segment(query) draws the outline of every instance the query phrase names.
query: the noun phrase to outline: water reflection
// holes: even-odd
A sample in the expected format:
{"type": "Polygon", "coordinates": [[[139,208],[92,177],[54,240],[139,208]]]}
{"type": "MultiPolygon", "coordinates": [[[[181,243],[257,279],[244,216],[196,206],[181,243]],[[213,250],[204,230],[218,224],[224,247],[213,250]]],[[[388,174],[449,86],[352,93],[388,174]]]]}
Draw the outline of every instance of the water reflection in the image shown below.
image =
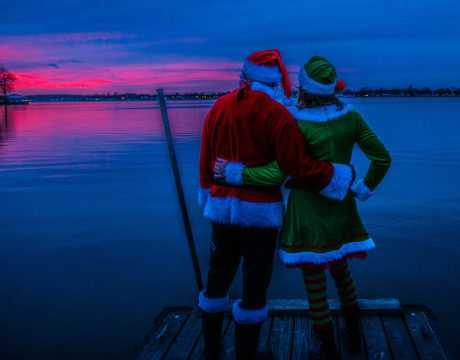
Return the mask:
{"type": "MultiPolygon", "coordinates": [[[[151,319],[163,306],[196,304],[195,285],[157,103],[139,102],[115,103],[32,103],[27,106],[14,106],[0,112],[0,281],[6,297],[0,296],[0,318],[5,325],[0,327],[0,348],[6,349],[6,357],[77,359],[100,358],[125,359],[133,356],[132,348],[141,341],[151,324],[151,319]]],[[[365,221],[377,242],[377,249],[365,262],[353,264],[361,297],[375,298],[393,296],[405,303],[425,303],[431,305],[439,317],[441,326],[451,335],[459,331],[460,314],[449,312],[459,295],[460,249],[452,235],[458,233],[458,218],[460,214],[460,196],[458,188],[460,170],[457,114],[460,103],[457,99],[378,99],[357,102],[357,107],[390,149],[394,162],[389,174],[370,202],[359,204],[365,221]]],[[[211,103],[193,102],[169,102],[169,116],[201,265],[205,272],[208,255],[209,224],[201,218],[201,210],[196,206],[197,170],[201,125],[211,103]]],[[[276,263],[270,294],[273,298],[305,297],[299,272],[285,270],[276,263]]],[[[368,164],[364,157],[357,154],[353,160],[360,176],[368,164]]],[[[233,298],[239,296],[238,278],[230,293],[233,298]]]]}

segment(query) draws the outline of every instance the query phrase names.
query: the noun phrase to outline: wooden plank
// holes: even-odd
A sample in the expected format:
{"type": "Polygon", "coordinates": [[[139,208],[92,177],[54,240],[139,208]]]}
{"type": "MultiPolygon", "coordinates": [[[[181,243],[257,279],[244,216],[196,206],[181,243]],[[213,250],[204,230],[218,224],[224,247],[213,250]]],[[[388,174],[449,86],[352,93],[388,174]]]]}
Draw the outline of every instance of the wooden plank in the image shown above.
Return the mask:
{"type": "Polygon", "coordinates": [[[364,347],[364,341],[361,342],[361,349],[360,353],[356,354],[353,354],[349,352],[341,336],[341,331],[345,328],[345,324],[343,316],[338,316],[337,326],[339,331],[338,342],[338,343],[340,347],[340,351],[342,360],[366,360],[367,358],[366,353],[364,347]]]}
{"type": "Polygon", "coordinates": [[[405,320],[410,334],[416,346],[418,352],[421,359],[425,359],[436,360],[440,359],[445,360],[447,358],[443,351],[439,342],[435,335],[431,326],[428,321],[424,312],[419,309],[410,309],[410,308],[405,311],[405,320]]]}
{"type": "Polygon", "coordinates": [[[390,348],[392,354],[395,359],[414,360],[419,359],[417,352],[412,341],[405,323],[402,317],[393,315],[394,316],[389,315],[382,318],[385,331],[390,348]]]}
{"type": "Polygon", "coordinates": [[[139,360],[149,360],[160,359],[165,354],[176,337],[182,326],[189,316],[190,312],[182,311],[167,311],[158,321],[158,325],[155,330],[148,337],[145,345],[142,351],[137,358],[139,360]]]}
{"type": "Polygon", "coordinates": [[[304,360],[308,358],[308,349],[310,338],[311,328],[311,324],[310,320],[307,316],[297,315],[294,319],[293,342],[292,356],[292,360],[304,360]]]}
{"type": "Polygon", "coordinates": [[[286,360],[290,359],[291,353],[292,342],[293,324],[293,317],[288,315],[282,316],[275,316],[273,317],[270,335],[270,346],[273,352],[274,359],[282,360],[286,360]]]}
{"type": "Polygon", "coordinates": [[[373,360],[383,360],[392,359],[391,353],[387,342],[381,318],[378,316],[362,316],[362,323],[365,346],[367,351],[368,359],[373,360]]]}
{"type": "Polygon", "coordinates": [[[198,311],[193,311],[190,315],[186,322],[183,326],[180,332],[171,346],[169,350],[164,357],[165,360],[174,360],[172,359],[182,360],[188,358],[192,352],[201,334],[201,328],[202,324],[201,317],[198,311]]]}
{"type": "MultiPolygon", "coordinates": [[[[398,299],[359,299],[358,301],[362,311],[367,313],[375,311],[386,313],[395,313],[402,312],[402,309],[398,299]]],[[[294,299],[290,300],[286,299],[278,299],[276,300],[269,300],[268,303],[269,307],[272,312],[281,311],[304,311],[308,310],[308,305],[306,299],[294,299]]],[[[328,300],[331,311],[340,311],[340,301],[337,299],[328,300]]]]}

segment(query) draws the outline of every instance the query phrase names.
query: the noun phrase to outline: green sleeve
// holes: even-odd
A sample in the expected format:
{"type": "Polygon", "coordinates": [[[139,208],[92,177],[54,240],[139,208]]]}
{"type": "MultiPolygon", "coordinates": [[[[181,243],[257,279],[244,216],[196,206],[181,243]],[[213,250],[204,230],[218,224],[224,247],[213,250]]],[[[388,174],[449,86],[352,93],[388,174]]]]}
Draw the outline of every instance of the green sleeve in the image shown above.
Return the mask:
{"type": "Polygon", "coordinates": [[[357,138],[356,140],[359,147],[371,162],[363,182],[368,186],[369,189],[373,191],[383,179],[389,168],[391,163],[391,158],[388,151],[384,145],[366,123],[359,113],[355,112],[356,127],[357,133],[357,138]]]}
{"type": "Polygon", "coordinates": [[[250,185],[254,186],[267,187],[278,186],[283,184],[287,177],[287,176],[279,166],[279,164],[275,161],[268,164],[262,166],[252,167],[245,167],[243,170],[243,185],[250,185]]]}

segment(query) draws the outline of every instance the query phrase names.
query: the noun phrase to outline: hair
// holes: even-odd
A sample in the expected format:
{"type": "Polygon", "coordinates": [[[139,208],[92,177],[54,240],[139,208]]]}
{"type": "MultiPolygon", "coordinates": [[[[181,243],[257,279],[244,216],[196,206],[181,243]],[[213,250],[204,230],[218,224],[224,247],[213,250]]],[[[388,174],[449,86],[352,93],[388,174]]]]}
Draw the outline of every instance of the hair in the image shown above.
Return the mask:
{"type": "Polygon", "coordinates": [[[306,92],[301,88],[299,88],[298,101],[297,106],[299,109],[310,108],[316,108],[325,106],[330,105],[336,105],[337,110],[342,110],[345,106],[343,102],[338,99],[334,93],[330,95],[317,95],[306,92]]]}

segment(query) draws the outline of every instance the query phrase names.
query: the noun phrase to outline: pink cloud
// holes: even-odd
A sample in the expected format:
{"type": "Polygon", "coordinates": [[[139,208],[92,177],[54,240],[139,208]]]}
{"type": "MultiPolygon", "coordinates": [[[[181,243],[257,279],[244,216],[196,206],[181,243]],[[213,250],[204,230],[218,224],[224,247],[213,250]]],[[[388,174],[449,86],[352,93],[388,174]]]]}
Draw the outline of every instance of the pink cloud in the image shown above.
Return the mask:
{"type": "Polygon", "coordinates": [[[118,92],[130,91],[141,92],[152,92],[158,85],[178,92],[182,87],[193,88],[194,84],[207,84],[209,89],[201,89],[198,85],[196,90],[206,91],[213,88],[212,82],[216,83],[221,90],[233,88],[237,81],[237,70],[242,64],[225,60],[157,58],[139,59],[140,50],[158,41],[185,43],[203,42],[208,39],[201,37],[192,37],[158,40],[147,42],[138,41],[134,35],[120,33],[98,32],[92,33],[51,34],[27,36],[0,36],[0,49],[3,64],[18,76],[16,90],[25,94],[58,92],[75,93],[118,92]]]}

